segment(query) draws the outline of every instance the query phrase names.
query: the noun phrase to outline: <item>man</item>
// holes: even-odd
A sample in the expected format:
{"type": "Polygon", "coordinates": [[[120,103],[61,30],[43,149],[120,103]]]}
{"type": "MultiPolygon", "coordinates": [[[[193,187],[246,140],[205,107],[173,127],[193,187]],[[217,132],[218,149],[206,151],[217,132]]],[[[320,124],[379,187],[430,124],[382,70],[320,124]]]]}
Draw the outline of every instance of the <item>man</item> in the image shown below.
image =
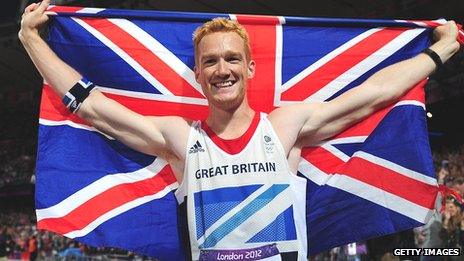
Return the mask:
{"type": "Polygon", "coordinates": [[[292,174],[296,173],[301,148],[333,136],[379,109],[397,100],[418,82],[432,73],[438,64],[449,59],[459,48],[456,25],[451,22],[434,30],[438,41],[425,53],[386,68],[375,74],[362,84],[327,103],[299,104],[276,109],[268,115],[253,111],[248,104],[246,95],[247,81],[254,76],[256,63],[251,59],[247,33],[238,23],[222,19],[216,19],[205,24],[194,32],[195,62],[195,77],[208,101],[209,114],[205,122],[196,122],[179,117],[144,117],[105,97],[99,90],[91,91],[92,87],[79,73],[59,59],[40,37],[37,30],[48,20],[46,10],[50,1],[46,0],[41,3],[28,6],[23,15],[19,38],[42,76],[63,99],[65,105],[99,130],[115,138],[134,149],[147,154],[162,157],[169,162],[180,185],[176,193],[187,212],[190,254],[193,260],[259,260],[306,260],[307,251],[304,213],[305,181],[292,174]]]}

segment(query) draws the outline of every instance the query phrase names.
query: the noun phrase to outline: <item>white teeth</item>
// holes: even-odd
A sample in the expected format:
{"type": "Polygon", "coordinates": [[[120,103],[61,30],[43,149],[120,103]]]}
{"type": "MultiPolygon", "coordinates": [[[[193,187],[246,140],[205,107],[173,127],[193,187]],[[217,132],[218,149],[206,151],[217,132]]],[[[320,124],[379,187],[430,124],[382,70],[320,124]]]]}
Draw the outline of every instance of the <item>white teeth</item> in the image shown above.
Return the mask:
{"type": "Polygon", "coordinates": [[[226,82],[222,82],[214,84],[215,87],[220,88],[224,88],[232,86],[233,82],[232,84],[232,81],[224,81],[226,82]]]}

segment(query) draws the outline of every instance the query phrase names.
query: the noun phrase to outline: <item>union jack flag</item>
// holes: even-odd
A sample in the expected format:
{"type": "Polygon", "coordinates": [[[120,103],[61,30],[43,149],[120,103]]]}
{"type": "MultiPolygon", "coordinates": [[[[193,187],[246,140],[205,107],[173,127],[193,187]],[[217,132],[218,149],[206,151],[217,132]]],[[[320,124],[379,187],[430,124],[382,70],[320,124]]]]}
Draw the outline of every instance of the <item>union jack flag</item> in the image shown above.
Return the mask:
{"type": "MultiPolygon", "coordinates": [[[[415,55],[428,46],[430,29],[440,22],[303,18],[289,17],[137,11],[52,6],[49,10],[55,14],[51,20],[48,42],[59,57],[97,84],[106,96],[143,115],[177,115],[194,119],[205,119],[208,113],[207,102],[194,78],[192,33],[197,26],[214,17],[227,17],[238,21],[245,26],[250,36],[252,55],[257,65],[256,77],[249,82],[248,97],[253,109],[268,112],[277,107],[298,102],[327,101],[358,85],[379,69],[415,55]]],[[[178,185],[166,161],[136,152],[97,130],[75,115],[70,114],[45,82],[41,103],[37,167],[36,200],[38,228],[53,231],[88,244],[119,247],[167,260],[180,260],[183,254],[179,236],[177,204],[174,193],[178,185]]],[[[335,246],[420,226],[432,214],[438,188],[434,175],[424,116],[424,80],[395,104],[376,113],[367,119],[317,146],[304,149],[298,174],[307,178],[307,204],[308,243],[310,255],[335,246]]]]}

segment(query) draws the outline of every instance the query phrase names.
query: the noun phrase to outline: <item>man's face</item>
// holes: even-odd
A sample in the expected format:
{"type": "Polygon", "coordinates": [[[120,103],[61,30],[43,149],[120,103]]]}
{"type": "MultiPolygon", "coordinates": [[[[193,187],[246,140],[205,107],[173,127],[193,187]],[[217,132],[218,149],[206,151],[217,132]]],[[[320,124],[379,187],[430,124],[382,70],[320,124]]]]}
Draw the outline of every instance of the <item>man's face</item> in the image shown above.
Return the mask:
{"type": "Polygon", "coordinates": [[[238,107],[246,98],[246,92],[247,80],[254,76],[255,69],[255,65],[254,61],[248,61],[246,57],[244,40],[237,34],[233,32],[217,32],[204,36],[198,44],[195,71],[196,81],[201,84],[203,92],[208,100],[210,104],[227,110],[238,107]]]}

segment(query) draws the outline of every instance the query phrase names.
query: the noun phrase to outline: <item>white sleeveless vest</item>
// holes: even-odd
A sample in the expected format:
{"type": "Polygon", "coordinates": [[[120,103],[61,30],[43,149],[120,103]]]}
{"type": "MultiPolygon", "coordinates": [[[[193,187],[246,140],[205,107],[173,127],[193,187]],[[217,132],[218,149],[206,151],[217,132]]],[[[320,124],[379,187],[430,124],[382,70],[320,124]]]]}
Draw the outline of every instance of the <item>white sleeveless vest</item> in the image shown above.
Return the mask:
{"type": "Polygon", "coordinates": [[[281,260],[279,255],[267,258],[263,253],[272,248],[280,253],[289,252],[297,252],[298,260],[306,260],[307,248],[305,213],[306,180],[290,173],[285,151],[271,125],[264,113],[256,113],[255,118],[246,133],[240,138],[235,140],[234,148],[227,148],[219,142],[219,138],[206,126],[199,121],[192,124],[188,140],[183,181],[176,192],[176,196],[180,204],[186,204],[190,246],[193,260],[205,259],[207,255],[217,257],[213,260],[281,260]]]}

